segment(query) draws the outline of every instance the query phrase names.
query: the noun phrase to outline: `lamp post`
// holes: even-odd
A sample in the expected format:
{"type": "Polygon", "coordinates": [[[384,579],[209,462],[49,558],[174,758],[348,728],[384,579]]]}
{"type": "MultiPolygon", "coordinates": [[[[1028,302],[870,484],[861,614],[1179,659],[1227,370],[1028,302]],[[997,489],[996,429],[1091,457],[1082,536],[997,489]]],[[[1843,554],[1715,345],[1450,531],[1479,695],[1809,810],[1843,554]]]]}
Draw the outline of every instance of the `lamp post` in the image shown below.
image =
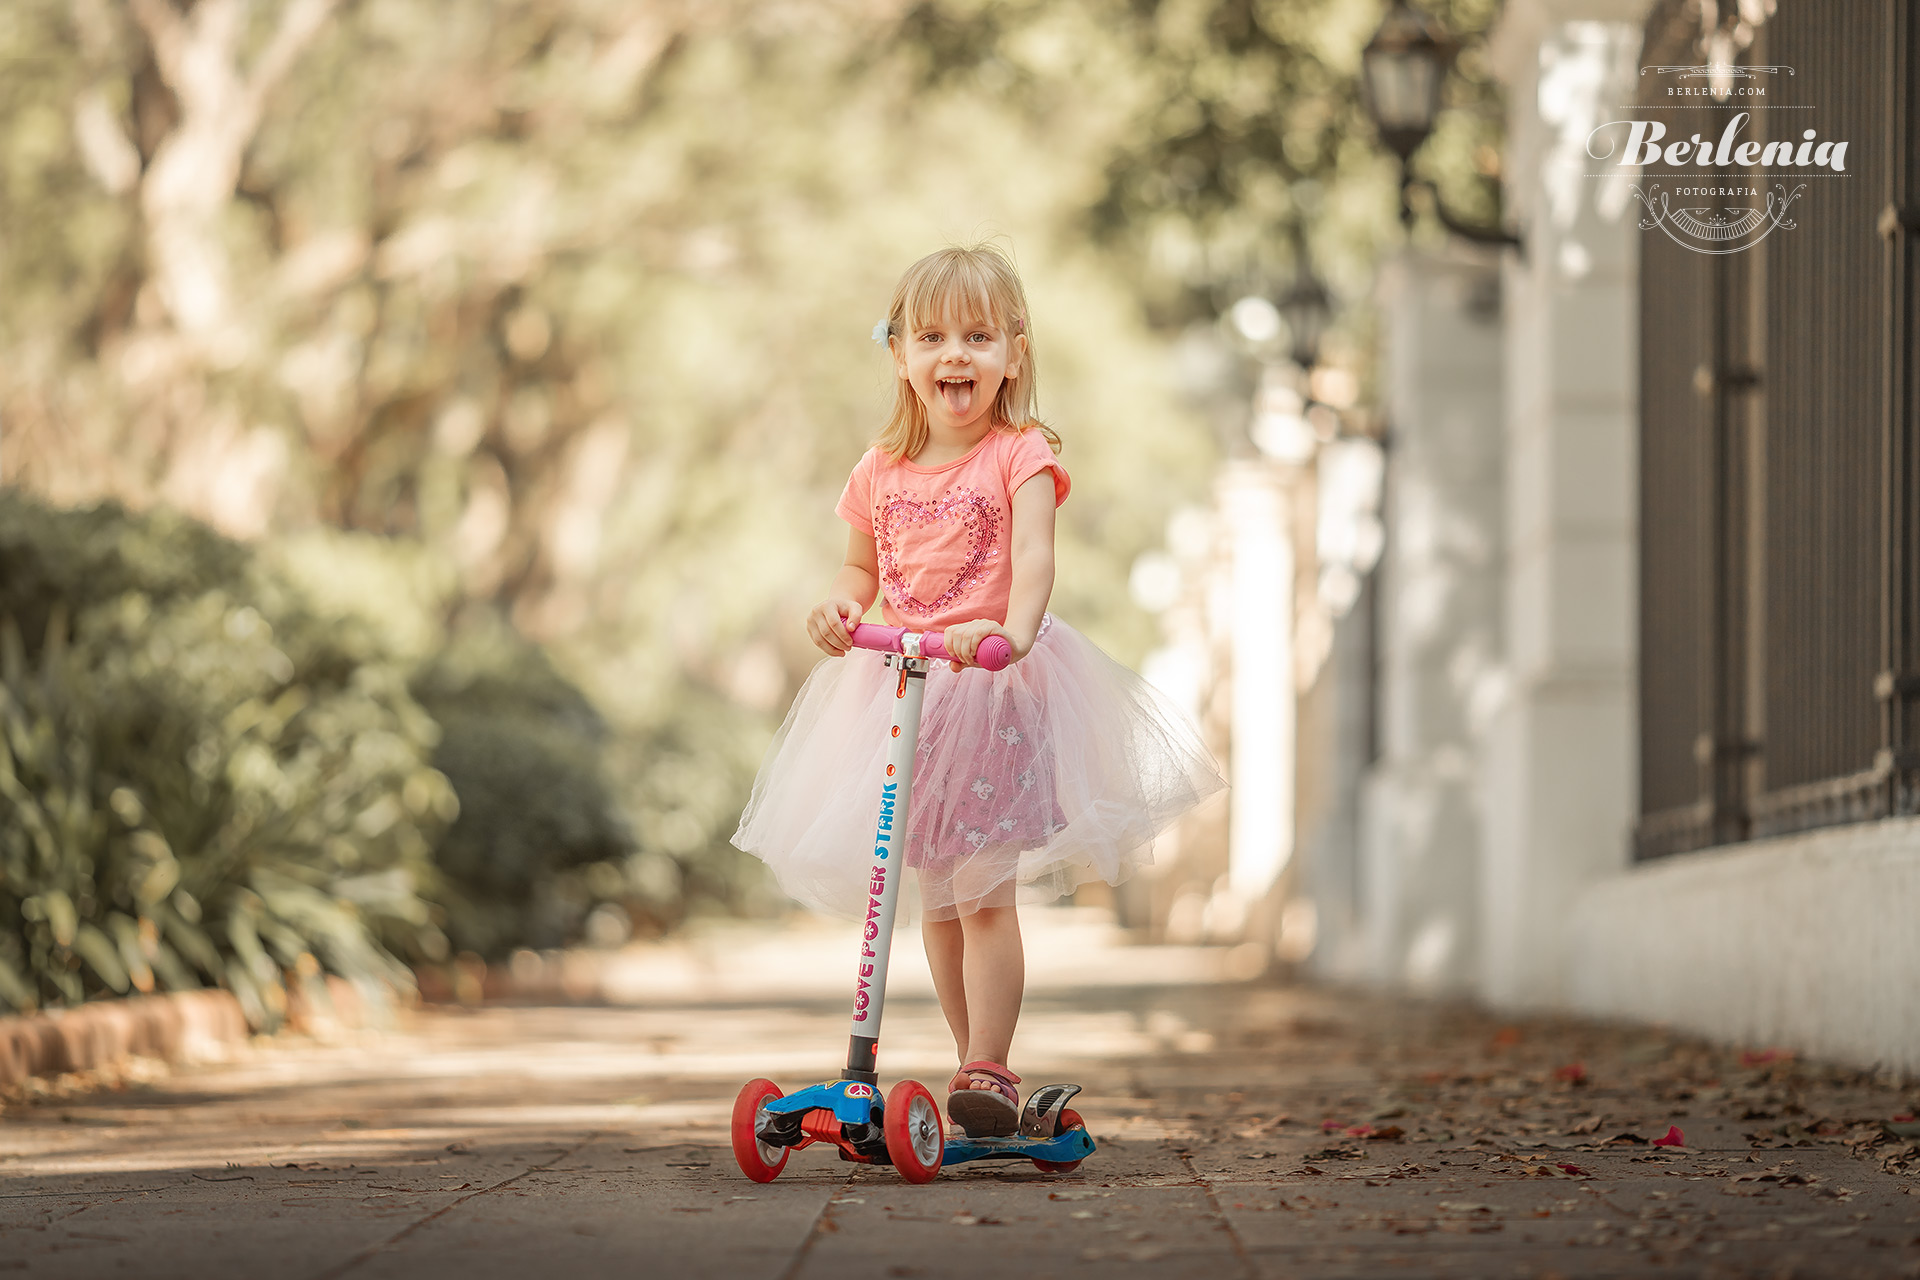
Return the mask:
{"type": "Polygon", "coordinates": [[[1455,49],[1438,21],[1412,8],[1405,0],[1394,0],[1362,54],[1361,86],[1364,105],[1383,143],[1399,158],[1401,169],[1401,218],[1410,227],[1414,216],[1409,194],[1416,184],[1428,188],[1436,217],[1450,233],[1475,243],[1521,248],[1524,242],[1513,233],[1459,223],[1448,213],[1432,185],[1411,175],[1410,160],[1429,136],[1440,108],[1441,88],[1455,49]]]}
{"type": "Polygon", "coordinates": [[[1322,337],[1332,319],[1332,301],[1325,286],[1313,271],[1303,251],[1299,258],[1299,272],[1289,290],[1277,300],[1276,308],[1285,321],[1289,337],[1289,358],[1304,371],[1310,373],[1318,362],[1322,337]]]}

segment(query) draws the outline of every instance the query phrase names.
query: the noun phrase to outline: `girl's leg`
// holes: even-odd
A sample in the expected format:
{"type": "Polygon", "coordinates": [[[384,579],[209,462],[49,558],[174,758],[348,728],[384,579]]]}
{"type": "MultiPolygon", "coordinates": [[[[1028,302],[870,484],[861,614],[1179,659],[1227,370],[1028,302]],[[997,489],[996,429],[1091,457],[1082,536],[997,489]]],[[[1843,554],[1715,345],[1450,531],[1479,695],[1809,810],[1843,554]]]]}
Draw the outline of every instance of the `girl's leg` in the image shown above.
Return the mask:
{"type": "Polygon", "coordinates": [[[961,921],[957,919],[936,920],[924,919],[922,925],[923,941],[938,998],[963,1062],[968,1060],[969,1017],[963,976],[964,935],[961,921]]]}
{"type": "MultiPolygon", "coordinates": [[[[1006,1064],[1023,997],[1024,983],[1024,950],[1015,906],[983,906],[958,920],[962,939],[958,949],[965,997],[960,1021],[956,1023],[951,1012],[948,1019],[960,1043],[962,1063],[982,1060],[1006,1064]]],[[[987,1078],[975,1076],[974,1088],[992,1088],[987,1078]]],[[[949,1003],[936,971],[936,987],[941,990],[943,1009],[949,1003]]]]}

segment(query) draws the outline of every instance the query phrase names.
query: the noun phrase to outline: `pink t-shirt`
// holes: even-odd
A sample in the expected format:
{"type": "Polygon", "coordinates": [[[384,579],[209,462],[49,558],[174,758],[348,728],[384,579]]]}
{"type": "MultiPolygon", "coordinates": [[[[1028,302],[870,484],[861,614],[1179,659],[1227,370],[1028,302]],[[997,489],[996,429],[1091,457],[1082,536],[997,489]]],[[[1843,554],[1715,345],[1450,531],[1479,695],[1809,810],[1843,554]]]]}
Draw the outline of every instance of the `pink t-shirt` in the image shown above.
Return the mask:
{"type": "Polygon", "coordinates": [[[835,510],[852,526],[875,537],[883,598],[883,618],[890,625],[930,631],[982,617],[1005,622],[1011,584],[1011,495],[1022,483],[1043,471],[1052,471],[1056,506],[1067,498],[1071,482],[1042,434],[1031,428],[1017,432],[993,429],[964,457],[931,468],[894,460],[878,448],[870,448],[855,467],[835,510]]]}

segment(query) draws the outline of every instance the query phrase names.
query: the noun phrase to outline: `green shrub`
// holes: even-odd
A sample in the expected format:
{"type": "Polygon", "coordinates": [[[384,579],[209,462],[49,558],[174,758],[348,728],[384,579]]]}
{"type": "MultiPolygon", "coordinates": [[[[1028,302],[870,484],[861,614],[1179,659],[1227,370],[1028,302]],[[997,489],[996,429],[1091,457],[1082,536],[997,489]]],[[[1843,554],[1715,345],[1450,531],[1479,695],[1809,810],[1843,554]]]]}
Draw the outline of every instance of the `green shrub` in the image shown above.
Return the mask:
{"type": "Polygon", "coordinates": [[[82,611],[67,643],[59,609],[31,665],[16,627],[0,626],[0,712],[7,740],[0,767],[0,996],[16,1007],[80,1000],[94,991],[192,987],[208,980],[232,988],[256,1025],[273,1025],[285,1008],[283,972],[310,979],[324,969],[358,980],[407,985],[411,974],[400,961],[445,953],[421,889],[432,881],[431,843],[455,809],[452,789],[427,762],[438,729],[407,695],[401,674],[308,645],[282,644],[260,613],[216,590],[160,608],[136,591],[82,611]]]}
{"type": "Polygon", "coordinates": [[[587,915],[602,902],[621,902],[628,894],[624,865],[634,850],[633,837],[604,777],[602,756],[609,729],[581,692],[559,674],[541,650],[501,626],[475,625],[414,678],[413,692],[443,728],[433,763],[451,780],[461,798],[461,813],[437,848],[449,936],[456,947],[496,958],[517,947],[556,947],[579,936],[587,915]]]}
{"type": "Polygon", "coordinates": [[[258,1026],[278,1021],[288,981],[330,971],[360,980],[411,981],[407,966],[470,950],[495,959],[515,949],[668,930],[691,915],[775,906],[761,865],[725,845],[758,753],[735,710],[692,688],[662,726],[620,736],[539,647],[484,615],[447,634],[448,576],[419,545],[321,529],[249,548],[170,512],[131,514],[112,504],[65,512],[0,489],[0,1004],[22,1008],[114,992],[215,983],[233,988],[258,1026]]]}
{"type": "Polygon", "coordinates": [[[244,549],[193,523],[163,514],[135,517],[111,506],[64,513],[0,492],[0,600],[9,610],[0,633],[0,999],[17,1008],[79,1000],[97,992],[220,984],[234,989],[257,1025],[273,1025],[285,1008],[284,974],[310,980],[325,969],[360,981],[411,982],[405,962],[444,956],[447,945],[434,920],[432,845],[458,809],[452,788],[428,762],[439,728],[408,694],[405,669],[382,659],[365,629],[304,613],[294,590],[257,574],[244,549]]]}

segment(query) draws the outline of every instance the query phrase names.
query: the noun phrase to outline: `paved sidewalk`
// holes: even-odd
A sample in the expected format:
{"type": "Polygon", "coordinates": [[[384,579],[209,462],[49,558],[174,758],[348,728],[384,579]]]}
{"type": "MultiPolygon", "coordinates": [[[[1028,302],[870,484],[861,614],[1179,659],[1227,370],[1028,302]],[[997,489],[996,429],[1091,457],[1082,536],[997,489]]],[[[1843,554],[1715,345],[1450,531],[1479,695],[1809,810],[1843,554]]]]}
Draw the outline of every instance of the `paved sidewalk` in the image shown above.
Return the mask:
{"type": "MultiPolygon", "coordinates": [[[[0,1273],[50,1276],[524,1277],[968,1277],[1597,1276],[1920,1276],[1920,1204],[1905,1120],[1920,1098],[1855,1075],[1705,1048],[1646,1031],[1538,1021],[1505,1024],[1468,1011],[1235,979],[1233,952],[1129,946],[1086,912],[1031,914],[1034,977],[1014,1064],[1030,1083],[1075,1079],[1100,1150],[1075,1174],[1048,1177],[1029,1167],[964,1166],[921,1188],[809,1148],[772,1185],[749,1184],[733,1167],[725,1130],[732,1096],[744,1079],[765,1074],[789,1088],[834,1074],[845,1039],[846,930],[810,925],[771,936],[739,930],[622,955],[608,978],[617,1006],[429,1009],[386,1033],[331,1045],[279,1043],[119,1090],[44,1098],[0,1112],[0,1273]],[[1686,1145],[1653,1146],[1674,1125],[1686,1145]]],[[[915,947],[901,946],[883,1040],[883,1079],[944,1080],[953,1059],[915,947]]]]}

